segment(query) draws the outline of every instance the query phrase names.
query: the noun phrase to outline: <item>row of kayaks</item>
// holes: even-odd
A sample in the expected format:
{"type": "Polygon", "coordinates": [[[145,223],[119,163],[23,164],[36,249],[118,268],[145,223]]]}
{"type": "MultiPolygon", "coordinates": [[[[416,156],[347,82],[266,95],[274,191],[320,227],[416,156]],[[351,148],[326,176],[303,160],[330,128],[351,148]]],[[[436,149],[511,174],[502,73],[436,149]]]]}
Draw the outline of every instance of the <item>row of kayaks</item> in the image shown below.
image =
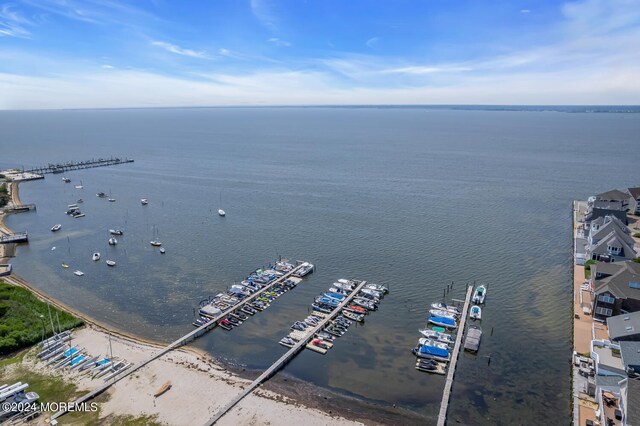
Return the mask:
{"type": "MultiPolygon", "coordinates": [[[[282,279],[287,274],[294,275],[301,270],[304,264],[296,266],[286,261],[277,261],[266,269],[257,269],[238,284],[232,285],[226,293],[220,293],[200,303],[199,316],[193,323],[197,328],[217,319],[217,325],[226,330],[230,330],[240,325],[252,315],[269,307],[271,302],[288,291],[296,287],[301,278],[290,277],[282,279]],[[231,310],[224,318],[220,318],[223,312],[231,310]],[[235,305],[238,309],[233,309],[235,305]],[[249,299],[246,303],[242,303],[249,299]]],[[[314,265],[305,262],[306,265],[311,265],[311,271],[314,265]]]]}
{"type": "Polygon", "coordinates": [[[70,345],[71,334],[68,332],[63,332],[55,336],[40,344],[41,352],[37,353],[37,358],[51,368],[60,369],[74,370],[95,378],[101,378],[108,380],[123,371],[129,368],[132,364],[120,359],[101,356],[92,356],[86,353],[84,348],[77,345],[70,345]]]}
{"type": "Polygon", "coordinates": [[[323,293],[315,298],[312,304],[313,313],[307,316],[304,320],[295,322],[291,326],[291,333],[279,341],[280,345],[291,348],[302,341],[306,344],[306,348],[322,354],[326,353],[333,345],[333,340],[344,335],[352,324],[358,322],[362,323],[368,313],[377,309],[380,301],[388,291],[386,287],[374,284],[367,284],[363,287],[358,289],[358,294],[352,297],[354,293],[361,283],[355,280],[339,279],[331,285],[328,291],[323,293]],[[336,314],[337,309],[341,310],[336,314]],[[330,316],[330,321],[326,318],[330,316]]]}

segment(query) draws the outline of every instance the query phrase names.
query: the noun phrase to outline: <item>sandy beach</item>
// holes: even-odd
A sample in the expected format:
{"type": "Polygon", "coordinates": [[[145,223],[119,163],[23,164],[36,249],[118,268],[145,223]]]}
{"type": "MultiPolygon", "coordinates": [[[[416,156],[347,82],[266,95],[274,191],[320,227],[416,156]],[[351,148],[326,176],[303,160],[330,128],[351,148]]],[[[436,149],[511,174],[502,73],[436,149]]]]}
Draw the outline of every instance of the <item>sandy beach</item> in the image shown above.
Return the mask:
{"type": "MultiPolygon", "coordinates": [[[[158,422],[171,425],[195,425],[205,423],[219,409],[225,405],[250,382],[228,371],[208,355],[189,347],[173,351],[146,366],[112,386],[99,398],[100,418],[106,418],[110,415],[152,416],[158,422]],[[166,381],[171,382],[171,389],[156,399],[153,395],[166,381]]],[[[362,424],[305,406],[298,401],[264,389],[259,389],[242,401],[217,424],[226,425],[254,425],[258,424],[287,425],[291,424],[328,425],[362,424]]],[[[86,348],[91,356],[106,355],[109,351],[109,335],[114,356],[136,365],[158,351],[161,343],[141,339],[98,323],[87,316],[40,292],[29,283],[16,274],[3,278],[6,282],[28,288],[38,297],[83,319],[87,325],[73,332],[73,344],[86,348]]],[[[26,356],[21,364],[31,370],[46,375],[57,376],[74,383],[81,389],[90,392],[105,383],[101,378],[93,379],[77,371],[55,370],[38,361],[32,356],[26,356]]],[[[13,204],[20,205],[17,181],[9,185],[13,204]]],[[[6,233],[12,232],[4,224],[4,213],[0,217],[0,229],[6,233]]],[[[3,246],[2,250],[0,263],[7,262],[3,246]]],[[[59,419],[63,425],[65,416],[59,419]]],[[[38,350],[34,348],[29,352],[34,353],[38,350]]],[[[40,421],[44,424],[44,415],[40,421]]]]}

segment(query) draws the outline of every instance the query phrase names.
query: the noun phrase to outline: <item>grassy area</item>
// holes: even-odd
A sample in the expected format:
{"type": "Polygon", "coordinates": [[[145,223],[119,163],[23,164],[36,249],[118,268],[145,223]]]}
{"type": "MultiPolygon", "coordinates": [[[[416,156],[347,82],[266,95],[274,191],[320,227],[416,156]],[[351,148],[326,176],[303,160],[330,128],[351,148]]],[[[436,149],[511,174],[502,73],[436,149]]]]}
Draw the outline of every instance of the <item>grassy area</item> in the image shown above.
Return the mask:
{"type": "Polygon", "coordinates": [[[591,272],[591,265],[595,264],[597,262],[591,259],[585,262],[585,278],[588,279],[590,278],[591,272]]]}
{"type": "MultiPolygon", "coordinates": [[[[10,285],[0,281],[0,355],[5,355],[34,344],[42,340],[43,336],[47,337],[53,334],[49,319],[49,312],[46,303],[39,300],[30,292],[23,288],[10,285]]],[[[64,330],[80,326],[84,322],[70,314],[51,307],[51,315],[57,332],[59,327],[64,330]]]]}

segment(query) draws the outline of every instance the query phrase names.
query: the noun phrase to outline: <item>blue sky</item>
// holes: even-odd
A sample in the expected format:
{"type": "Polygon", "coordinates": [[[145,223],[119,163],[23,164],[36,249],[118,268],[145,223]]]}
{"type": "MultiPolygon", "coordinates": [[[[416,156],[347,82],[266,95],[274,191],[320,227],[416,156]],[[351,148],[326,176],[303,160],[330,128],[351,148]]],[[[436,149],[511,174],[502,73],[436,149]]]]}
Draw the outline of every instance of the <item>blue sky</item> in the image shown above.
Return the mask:
{"type": "Polygon", "coordinates": [[[135,2],[98,0],[0,0],[0,109],[236,105],[379,104],[640,104],[640,0],[585,0],[569,2],[537,0],[448,1],[442,0],[204,0],[196,1],[140,0],[135,2]]]}

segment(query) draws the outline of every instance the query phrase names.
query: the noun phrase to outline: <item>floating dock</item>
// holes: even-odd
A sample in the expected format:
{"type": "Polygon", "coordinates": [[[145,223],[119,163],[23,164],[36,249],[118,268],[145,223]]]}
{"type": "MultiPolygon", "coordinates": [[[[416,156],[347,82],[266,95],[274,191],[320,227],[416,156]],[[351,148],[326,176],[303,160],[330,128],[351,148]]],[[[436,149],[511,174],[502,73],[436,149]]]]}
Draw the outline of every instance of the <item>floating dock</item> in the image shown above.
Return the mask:
{"type": "Polygon", "coordinates": [[[468,316],[468,312],[470,301],[473,291],[473,286],[469,285],[467,289],[467,292],[458,330],[459,330],[456,336],[455,345],[451,357],[448,373],[446,379],[437,425],[442,426],[446,425],[446,418],[456,367],[460,350],[466,322],[468,316]]]}
{"type": "Polygon", "coordinates": [[[271,377],[306,347],[309,341],[313,339],[315,334],[324,328],[329,321],[341,314],[342,308],[346,306],[359,292],[365,285],[367,281],[361,281],[357,286],[335,309],[319,322],[317,326],[311,329],[304,338],[297,343],[283,355],[248,386],[238,395],[220,410],[205,424],[208,426],[214,424],[245,397],[251,393],[260,385],[271,377]]]}

